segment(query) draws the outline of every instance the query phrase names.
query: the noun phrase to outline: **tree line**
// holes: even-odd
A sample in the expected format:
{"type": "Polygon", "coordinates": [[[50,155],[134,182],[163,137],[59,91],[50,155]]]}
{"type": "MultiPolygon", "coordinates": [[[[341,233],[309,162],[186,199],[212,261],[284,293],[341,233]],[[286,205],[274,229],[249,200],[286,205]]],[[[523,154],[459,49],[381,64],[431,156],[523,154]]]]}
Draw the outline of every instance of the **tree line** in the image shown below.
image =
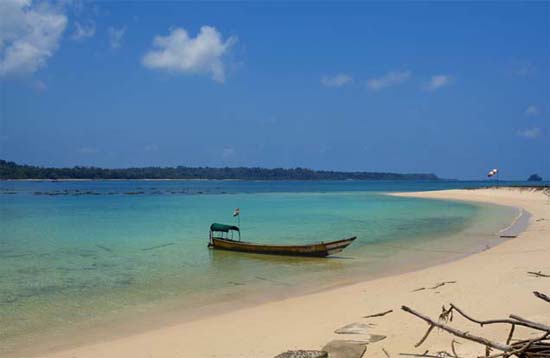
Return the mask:
{"type": "Polygon", "coordinates": [[[434,174],[428,173],[418,173],[408,174],[377,172],[349,172],[314,170],[303,168],[294,168],[290,169],[280,168],[269,169],[256,167],[225,167],[221,168],[207,167],[188,167],[184,166],[168,167],[150,167],[111,169],[92,167],[77,166],[70,168],[56,168],[27,165],[21,165],[10,161],[0,160],[0,179],[47,179],[51,180],[64,179],[176,179],[224,179],[247,180],[436,180],[440,179],[434,174]]]}

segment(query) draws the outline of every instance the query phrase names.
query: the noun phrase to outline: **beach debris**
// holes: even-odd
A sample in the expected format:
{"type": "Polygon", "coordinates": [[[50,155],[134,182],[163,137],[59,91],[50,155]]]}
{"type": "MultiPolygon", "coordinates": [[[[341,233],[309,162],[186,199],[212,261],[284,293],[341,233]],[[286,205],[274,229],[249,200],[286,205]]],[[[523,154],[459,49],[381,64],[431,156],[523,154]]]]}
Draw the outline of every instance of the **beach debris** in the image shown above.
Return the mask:
{"type": "Polygon", "coordinates": [[[369,315],[362,317],[364,318],[368,318],[381,317],[393,312],[393,310],[389,310],[379,313],[369,315]]]}
{"type": "MultiPolygon", "coordinates": [[[[481,344],[485,347],[485,357],[495,358],[499,357],[506,358],[514,356],[521,358],[550,358],[550,326],[523,318],[517,315],[511,314],[508,319],[478,320],[470,316],[453,304],[447,309],[444,305],[442,311],[437,320],[431,318],[406,306],[402,306],[401,309],[425,321],[429,326],[426,332],[420,340],[414,347],[418,347],[424,343],[434,328],[440,329],[458,337],[481,344]],[[447,323],[453,320],[453,313],[455,312],[468,320],[482,326],[493,324],[510,324],[510,330],[507,339],[505,343],[498,342],[493,340],[451,327],[447,323]],[[519,326],[533,330],[539,334],[534,338],[530,339],[518,340],[511,344],[516,326],[519,326]],[[492,354],[493,349],[501,352],[492,354]]],[[[451,344],[453,354],[446,353],[445,357],[458,357],[454,345],[457,341],[453,340],[451,344]]],[[[432,357],[443,357],[438,353],[437,355],[429,355],[432,357]]],[[[534,295],[546,301],[545,299],[536,294],[534,295]]],[[[428,356],[427,353],[421,356],[428,356]]]]}
{"type": "Polygon", "coordinates": [[[537,291],[533,291],[533,294],[537,297],[545,301],[550,303],[550,296],[544,294],[537,291]]]}
{"type": "Polygon", "coordinates": [[[327,352],[325,351],[311,350],[290,350],[280,354],[273,358],[327,358],[329,357],[327,352]]]}
{"type": "Polygon", "coordinates": [[[382,349],[382,350],[384,354],[387,358],[391,358],[391,356],[386,350],[383,346],[382,349]]]}
{"type": "Polygon", "coordinates": [[[541,272],[543,271],[540,271],[536,272],[527,272],[527,273],[536,277],[550,278],[550,275],[549,274],[545,274],[541,272]]]}
{"type": "Polygon", "coordinates": [[[163,244],[141,249],[144,251],[148,251],[156,249],[163,248],[169,246],[175,245],[174,241],[169,243],[163,244]]]}
{"type": "Polygon", "coordinates": [[[416,289],[410,292],[416,292],[428,289],[434,290],[448,284],[453,284],[457,282],[458,281],[441,281],[443,282],[436,283],[434,286],[430,287],[423,287],[416,289]]]}
{"type": "Polygon", "coordinates": [[[361,358],[365,352],[367,348],[366,346],[368,342],[366,341],[344,340],[332,340],[325,345],[322,350],[328,353],[328,357],[333,358],[361,358]]]}
{"type": "Polygon", "coordinates": [[[345,326],[336,330],[335,331],[336,334],[370,334],[369,332],[369,328],[368,324],[356,322],[345,326]]]}
{"type": "Polygon", "coordinates": [[[401,353],[398,355],[404,356],[419,357],[438,358],[442,358],[451,357],[458,358],[458,356],[453,355],[445,351],[440,351],[430,355],[428,350],[421,354],[409,353],[401,353]]]}
{"type": "Polygon", "coordinates": [[[335,333],[338,334],[358,334],[365,335],[363,339],[367,343],[375,343],[382,340],[387,337],[383,335],[372,334],[368,332],[371,326],[370,324],[360,323],[356,322],[345,326],[336,330],[335,333]]]}
{"type": "Polygon", "coordinates": [[[517,235],[500,235],[500,238],[517,238],[517,235]]]}
{"type": "Polygon", "coordinates": [[[236,286],[245,285],[245,283],[237,282],[233,281],[229,281],[228,283],[236,286]]]}

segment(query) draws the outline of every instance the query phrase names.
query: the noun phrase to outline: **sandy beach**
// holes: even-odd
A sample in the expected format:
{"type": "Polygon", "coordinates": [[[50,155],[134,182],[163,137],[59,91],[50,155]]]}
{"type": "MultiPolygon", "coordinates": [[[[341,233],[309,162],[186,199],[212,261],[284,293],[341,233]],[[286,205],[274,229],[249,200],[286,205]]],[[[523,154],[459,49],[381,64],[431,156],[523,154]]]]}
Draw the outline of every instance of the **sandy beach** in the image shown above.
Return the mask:
{"type": "MultiPolygon", "coordinates": [[[[43,353],[40,357],[60,358],[111,357],[271,357],[290,349],[319,349],[332,339],[363,339],[362,335],[340,335],[333,333],[336,329],[354,322],[371,323],[370,333],[387,336],[383,340],[368,345],[364,357],[386,357],[383,348],[393,357],[403,353],[423,353],[427,348],[431,351],[450,350],[450,343],[453,337],[443,332],[434,332],[420,348],[413,347],[421,337],[428,325],[399,309],[403,304],[436,318],[440,312],[442,305],[453,303],[479,319],[503,318],[512,313],[545,323],[550,323],[548,304],[535,298],[531,292],[536,290],[550,295],[550,278],[528,276],[527,271],[541,271],[550,274],[550,200],[540,191],[501,188],[497,189],[457,190],[394,194],[437,199],[446,199],[485,202],[522,208],[532,214],[527,229],[518,236],[490,249],[456,261],[413,272],[383,278],[312,294],[265,303],[252,307],[239,309],[189,322],[185,322],[125,337],[112,339],[61,351],[43,353]],[[366,319],[361,317],[392,309],[392,313],[379,317],[366,319]],[[454,281],[437,288],[439,282],[454,281]]],[[[451,324],[473,333],[482,331],[485,336],[504,341],[508,332],[505,327],[488,327],[481,329],[460,318],[456,318],[451,324]]],[[[474,356],[485,352],[481,346],[458,339],[457,352],[460,356],[474,356]]]]}

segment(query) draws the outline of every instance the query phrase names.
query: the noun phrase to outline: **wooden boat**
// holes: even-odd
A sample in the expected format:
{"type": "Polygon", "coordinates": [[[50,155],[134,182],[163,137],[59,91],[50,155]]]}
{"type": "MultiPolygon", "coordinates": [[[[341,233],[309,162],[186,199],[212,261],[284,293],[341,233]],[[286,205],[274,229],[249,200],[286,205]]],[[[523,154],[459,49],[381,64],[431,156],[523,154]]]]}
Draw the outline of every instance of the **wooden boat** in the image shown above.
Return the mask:
{"type": "Polygon", "coordinates": [[[356,236],[340,240],[303,245],[277,245],[259,244],[240,241],[240,229],[236,226],[220,224],[212,224],[210,228],[209,246],[210,248],[241,252],[276,255],[316,257],[325,257],[340,252],[352,243],[356,238],[356,236]],[[237,240],[228,237],[231,231],[232,237],[234,232],[238,233],[239,239],[237,240]],[[225,232],[226,237],[222,237],[225,232]]]}

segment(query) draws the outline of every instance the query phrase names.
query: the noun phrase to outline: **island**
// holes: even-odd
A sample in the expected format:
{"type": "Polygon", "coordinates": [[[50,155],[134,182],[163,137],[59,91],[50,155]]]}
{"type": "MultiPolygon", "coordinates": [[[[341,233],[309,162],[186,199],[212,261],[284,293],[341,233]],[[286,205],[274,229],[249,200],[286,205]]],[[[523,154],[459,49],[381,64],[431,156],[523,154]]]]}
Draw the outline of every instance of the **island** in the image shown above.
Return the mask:
{"type": "Polygon", "coordinates": [[[536,173],[531,175],[530,175],[528,179],[526,180],[529,181],[534,181],[539,182],[543,180],[543,178],[537,174],[536,173]]]}
{"type": "Polygon", "coordinates": [[[24,180],[61,180],[80,179],[103,180],[115,179],[121,180],[156,179],[206,179],[229,180],[441,180],[437,175],[430,173],[411,173],[407,174],[397,173],[355,171],[351,172],[316,170],[304,168],[275,168],[271,169],[255,167],[224,167],[220,168],[208,167],[189,167],[185,166],[167,167],[152,167],[109,169],[104,168],[76,166],[71,168],[54,168],[29,165],[21,165],[11,161],[0,160],[0,179],[5,180],[15,179],[24,180]]]}

